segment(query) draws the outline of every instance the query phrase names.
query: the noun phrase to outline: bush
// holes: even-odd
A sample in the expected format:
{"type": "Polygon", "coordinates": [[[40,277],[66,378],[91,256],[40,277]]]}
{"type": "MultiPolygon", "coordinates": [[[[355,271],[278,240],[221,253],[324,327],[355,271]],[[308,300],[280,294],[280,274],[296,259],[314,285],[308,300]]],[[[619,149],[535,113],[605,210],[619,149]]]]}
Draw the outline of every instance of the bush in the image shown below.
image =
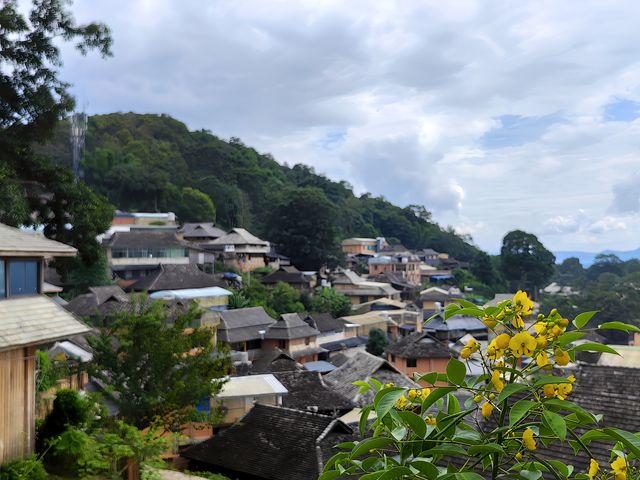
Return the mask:
{"type": "Polygon", "coordinates": [[[36,443],[37,452],[43,452],[50,440],[61,435],[70,426],[77,427],[83,426],[90,418],[93,408],[92,402],[80,396],[80,394],[74,390],[68,389],[63,389],[58,392],[54,400],[52,410],[46,417],[40,429],[37,434],[36,443]]]}
{"type": "Polygon", "coordinates": [[[20,459],[7,462],[0,466],[0,480],[45,480],[49,477],[40,459],[34,456],[30,456],[24,459],[20,459]]]}
{"type": "Polygon", "coordinates": [[[510,478],[523,480],[545,478],[587,480],[630,480],[639,478],[640,441],[637,436],[619,429],[602,427],[599,418],[570,400],[576,378],[561,371],[580,351],[618,353],[609,346],[594,342],[574,344],[593,331],[602,329],[640,332],[640,328],[620,322],[607,322],[594,329],[585,328],[597,312],[586,312],[576,316],[572,323],[575,330],[565,331],[571,322],[553,308],[548,315],[540,314],[532,326],[525,326],[524,318],[531,314],[534,303],[520,290],[512,300],[506,300],[493,307],[481,308],[465,300],[447,306],[444,311],[445,320],[457,315],[474,316],[483,322],[495,335],[485,349],[473,339],[462,348],[459,357],[449,360],[445,373],[414,374],[414,379],[429,387],[418,389],[405,389],[373,380],[356,382],[362,392],[376,390],[373,404],[363,408],[359,428],[362,441],[339,444],[340,451],[327,462],[321,480],[340,478],[459,480],[473,480],[510,478]],[[577,456],[581,454],[591,462],[588,471],[573,471],[573,467],[558,461],[544,459],[536,449],[540,444],[548,448],[569,441],[577,456]],[[588,448],[593,440],[611,444],[610,465],[599,465],[588,448]],[[472,362],[485,373],[469,378],[465,362],[472,362]],[[367,420],[373,411],[377,417],[368,428],[367,420]]]}

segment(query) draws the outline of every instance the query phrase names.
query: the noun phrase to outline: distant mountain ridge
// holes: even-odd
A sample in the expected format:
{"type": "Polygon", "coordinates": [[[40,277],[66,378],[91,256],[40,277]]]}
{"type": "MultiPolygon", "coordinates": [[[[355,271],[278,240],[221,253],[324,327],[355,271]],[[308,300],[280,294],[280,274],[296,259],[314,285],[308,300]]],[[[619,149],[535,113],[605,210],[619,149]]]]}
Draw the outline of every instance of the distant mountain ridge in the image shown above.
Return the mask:
{"type": "Polygon", "coordinates": [[[572,257],[577,257],[583,266],[587,267],[594,263],[596,256],[602,254],[611,254],[615,255],[624,261],[636,258],[640,260],[640,248],[636,248],[638,249],[627,251],[606,250],[599,252],[569,251],[561,251],[553,252],[556,257],[556,263],[561,263],[566,259],[572,257]]]}

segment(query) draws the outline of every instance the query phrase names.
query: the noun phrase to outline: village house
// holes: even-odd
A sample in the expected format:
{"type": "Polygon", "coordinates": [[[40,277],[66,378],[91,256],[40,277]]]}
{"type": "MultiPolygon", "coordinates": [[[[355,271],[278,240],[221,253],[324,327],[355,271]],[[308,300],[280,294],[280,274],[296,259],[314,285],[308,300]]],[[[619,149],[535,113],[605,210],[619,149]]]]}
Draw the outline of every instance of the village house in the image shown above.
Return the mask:
{"type": "Polygon", "coordinates": [[[391,300],[386,298],[382,298],[373,301],[358,305],[353,307],[354,313],[359,314],[363,314],[373,312],[391,319],[398,326],[398,334],[402,335],[409,332],[422,330],[423,316],[422,312],[417,309],[415,305],[396,300],[391,300]]]}
{"type": "Polygon", "coordinates": [[[179,231],[181,233],[184,240],[195,243],[205,243],[213,241],[221,237],[225,236],[227,232],[217,227],[212,223],[184,223],[182,227],[179,231]]]}
{"type": "Polygon", "coordinates": [[[0,322],[2,326],[0,333],[0,463],[31,454],[35,446],[35,433],[36,375],[35,354],[36,348],[73,336],[88,333],[90,329],[57,303],[43,294],[44,259],[54,257],[73,257],[77,252],[75,248],[46,238],[38,234],[25,232],[0,223],[0,322]]]}
{"type": "Polygon", "coordinates": [[[463,297],[459,289],[447,289],[434,286],[421,291],[417,303],[425,312],[434,312],[445,307],[463,297]]]}
{"type": "Polygon", "coordinates": [[[303,321],[297,313],[282,314],[278,321],[269,325],[262,342],[262,348],[267,350],[276,348],[286,353],[299,362],[303,364],[308,361],[316,361],[320,353],[324,352],[324,349],[318,346],[317,337],[320,332],[303,321]]]}
{"type": "Polygon", "coordinates": [[[267,266],[267,256],[271,250],[269,242],[260,239],[243,228],[233,228],[229,233],[210,242],[202,243],[199,245],[206,250],[215,253],[217,257],[224,261],[225,266],[234,268],[239,271],[246,272],[267,266]]]}
{"type": "Polygon", "coordinates": [[[148,231],[115,232],[111,237],[103,239],[103,245],[106,250],[108,264],[111,272],[121,286],[125,287],[157,270],[159,265],[180,265],[204,263],[204,255],[201,249],[183,240],[174,232],[169,232],[146,230],[148,231]]]}
{"type": "Polygon", "coordinates": [[[290,258],[284,255],[277,253],[272,246],[271,249],[266,256],[267,262],[267,266],[273,270],[277,270],[281,268],[281,267],[290,266],[291,264],[290,258]]]}
{"type": "Polygon", "coordinates": [[[224,288],[228,286],[225,281],[213,275],[204,272],[195,264],[160,264],[155,269],[145,276],[136,281],[127,287],[127,291],[144,292],[151,293],[166,290],[195,289],[213,287],[219,287],[224,288]]]}
{"type": "Polygon", "coordinates": [[[329,313],[301,313],[300,317],[309,325],[320,332],[317,338],[319,344],[356,336],[356,331],[354,327],[349,328],[346,324],[338,319],[336,319],[329,313]]]}
{"type": "Polygon", "coordinates": [[[341,242],[342,252],[349,255],[355,255],[374,256],[386,243],[383,237],[376,238],[351,238],[345,239],[341,242]]]}
{"type": "Polygon", "coordinates": [[[390,337],[395,339],[397,336],[397,325],[388,315],[374,311],[362,314],[345,316],[339,318],[349,329],[355,329],[355,335],[360,336],[368,337],[372,329],[378,329],[383,331],[390,337]]]}
{"type": "Polygon", "coordinates": [[[250,361],[259,356],[263,353],[262,348],[263,340],[270,326],[276,321],[268,315],[262,307],[250,307],[217,312],[213,312],[218,316],[220,323],[218,330],[218,340],[227,344],[232,352],[244,352],[246,357],[245,362],[250,361]]]}
{"type": "Polygon", "coordinates": [[[176,216],[173,212],[160,213],[140,212],[128,212],[116,210],[109,229],[105,234],[109,236],[116,232],[124,232],[150,230],[165,231],[176,231],[178,227],[176,216]]]}
{"type": "Polygon", "coordinates": [[[423,331],[431,335],[435,338],[442,341],[455,342],[468,334],[478,341],[484,341],[488,339],[489,331],[488,327],[482,322],[475,317],[465,316],[455,316],[450,318],[445,321],[443,317],[439,315],[423,325],[423,331]]]}
{"type": "Polygon", "coordinates": [[[71,300],[63,307],[80,318],[89,320],[91,324],[100,326],[103,324],[103,320],[111,315],[129,308],[130,302],[130,296],[126,293],[118,285],[110,285],[106,286],[90,287],[88,293],[78,295],[71,300]]]}
{"type": "Polygon", "coordinates": [[[422,285],[409,283],[408,280],[399,273],[386,272],[386,273],[375,275],[369,275],[367,280],[371,281],[390,284],[396,290],[400,291],[400,296],[403,301],[414,301],[418,294],[421,286],[422,285]]]}
{"type": "Polygon", "coordinates": [[[379,255],[369,259],[369,276],[381,275],[388,273],[396,274],[400,276],[407,282],[412,285],[420,285],[421,280],[420,269],[421,259],[409,252],[403,254],[387,255],[379,255]]]}
{"type": "Polygon", "coordinates": [[[332,281],[332,285],[335,290],[348,297],[353,305],[364,303],[380,298],[387,298],[396,300],[400,300],[400,291],[396,290],[389,283],[374,282],[366,280],[351,270],[343,270],[336,275],[332,281]]]}
{"type": "Polygon", "coordinates": [[[447,344],[436,339],[426,332],[418,332],[409,335],[386,347],[385,351],[387,360],[400,371],[409,376],[416,372],[425,373],[434,372],[445,373],[447,363],[452,356],[447,344]]]}
{"type": "Polygon", "coordinates": [[[440,253],[430,248],[426,248],[415,252],[415,253],[421,260],[425,264],[433,267],[437,267],[440,261],[439,257],[440,253]]]}
{"type": "Polygon", "coordinates": [[[183,452],[182,456],[189,460],[189,469],[197,471],[208,471],[222,474],[234,479],[295,480],[316,480],[322,474],[323,466],[335,453],[335,444],[356,439],[353,430],[341,421],[330,416],[275,406],[256,404],[242,419],[226,430],[199,444],[192,446],[183,452]]]}
{"type": "Polygon", "coordinates": [[[276,284],[281,282],[289,285],[302,292],[312,290],[316,285],[316,276],[303,273],[293,266],[281,266],[279,269],[261,278],[261,283],[271,286],[275,286],[276,284]]]}

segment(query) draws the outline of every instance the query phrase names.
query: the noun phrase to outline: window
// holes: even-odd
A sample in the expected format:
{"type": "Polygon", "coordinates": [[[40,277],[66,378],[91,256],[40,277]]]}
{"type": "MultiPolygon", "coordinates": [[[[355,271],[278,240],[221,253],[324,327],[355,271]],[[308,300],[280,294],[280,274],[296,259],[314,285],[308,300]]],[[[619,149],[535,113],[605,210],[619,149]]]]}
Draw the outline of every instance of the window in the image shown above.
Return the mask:
{"type": "Polygon", "coordinates": [[[38,294],[38,261],[34,260],[11,260],[8,262],[9,266],[8,276],[9,276],[9,292],[10,296],[29,295],[38,294]]]}
{"type": "Polygon", "coordinates": [[[391,354],[390,356],[391,362],[395,362],[396,358],[395,355],[391,354]]]}
{"type": "Polygon", "coordinates": [[[287,346],[286,341],[287,340],[278,340],[278,348],[282,349],[286,349],[287,346]]]}
{"type": "Polygon", "coordinates": [[[406,367],[417,367],[417,360],[414,358],[407,358],[406,361],[406,367]]]}
{"type": "Polygon", "coordinates": [[[311,338],[310,337],[306,337],[305,340],[305,345],[309,345],[311,340],[311,338]]]}
{"type": "Polygon", "coordinates": [[[0,260],[0,298],[2,298],[6,297],[5,278],[5,262],[4,260],[0,260]]]}

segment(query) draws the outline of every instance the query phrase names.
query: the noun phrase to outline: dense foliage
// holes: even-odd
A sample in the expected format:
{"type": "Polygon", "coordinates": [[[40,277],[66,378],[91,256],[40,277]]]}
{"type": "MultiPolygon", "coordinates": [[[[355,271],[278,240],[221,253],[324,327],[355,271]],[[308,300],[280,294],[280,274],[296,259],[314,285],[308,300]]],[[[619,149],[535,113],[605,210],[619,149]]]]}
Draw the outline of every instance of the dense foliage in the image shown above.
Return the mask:
{"type": "Polygon", "coordinates": [[[527,289],[537,296],[538,289],[544,286],[546,281],[552,276],[554,269],[555,257],[538,239],[535,235],[519,230],[508,232],[503,239],[500,256],[500,264],[503,275],[512,292],[518,289],[527,289]]]}
{"type": "Polygon", "coordinates": [[[385,347],[388,345],[389,341],[386,332],[378,328],[374,328],[369,331],[368,340],[366,346],[366,351],[371,354],[377,356],[381,356],[384,352],[385,347]]]}
{"type": "Polygon", "coordinates": [[[60,40],[75,42],[77,47],[83,54],[92,49],[97,49],[103,56],[110,55],[111,40],[107,26],[95,23],[80,25],[75,22],[63,0],[38,1],[33,3],[28,15],[24,15],[15,0],[7,0],[0,7],[0,46],[0,152],[0,221],[12,225],[43,225],[45,234],[49,237],[73,245],[79,249],[80,258],[58,261],[58,267],[65,278],[74,270],[88,267],[93,263],[100,249],[94,237],[107,229],[113,212],[111,206],[84,184],[76,182],[70,169],[57,166],[34,150],[35,146],[48,140],[54,131],[58,121],[70,113],[75,105],[68,91],[69,85],[58,78],[58,70],[62,63],[59,50],[60,40]]]}
{"type": "MultiPolygon", "coordinates": [[[[316,264],[319,258],[330,260],[338,249],[338,239],[350,236],[378,236],[395,237],[408,248],[430,247],[469,261],[479,251],[450,230],[444,229],[433,222],[428,211],[422,206],[397,207],[384,199],[365,194],[357,198],[347,182],[334,182],[303,165],[281,166],[268,154],[261,154],[236,139],[225,141],[206,131],[190,132],[184,124],[166,115],[142,115],[130,113],[91,116],[89,120],[83,169],[86,183],[121,209],[184,212],[184,199],[195,200],[198,191],[206,194],[213,202],[217,222],[224,227],[243,226],[259,236],[273,236],[283,249],[295,257],[297,247],[316,264]],[[184,188],[190,189],[186,196],[184,188]]],[[[70,156],[68,137],[68,123],[60,124],[55,138],[44,151],[54,157],[58,164],[68,164],[70,156]]],[[[211,220],[208,214],[200,220],[211,220]]]]}
{"type": "MultiPolygon", "coordinates": [[[[513,298],[483,309],[465,301],[445,307],[445,320],[455,315],[475,316],[496,334],[485,349],[472,338],[461,351],[459,359],[453,358],[447,363],[446,373],[426,372],[414,376],[427,387],[419,389],[408,389],[372,380],[355,382],[362,392],[373,389],[375,393],[373,404],[363,408],[359,425],[361,441],[338,444],[339,451],[327,463],[320,480],[341,478],[384,479],[473,480],[506,478],[524,480],[545,478],[587,480],[625,480],[639,477],[640,439],[631,433],[601,425],[601,416],[595,415],[570,400],[576,377],[562,373],[561,367],[566,366],[581,351],[617,353],[611,347],[595,342],[577,343],[595,329],[586,328],[595,311],[578,314],[571,322],[554,309],[547,314],[540,314],[531,326],[525,326],[524,319],[532,313],[534,303],[520,290],[513,298]],[[588,471],[575,471],[572,465],[546,458],[540,447],[552,448],[562,442],[570,442],[576,454],[590,460],[588,471]],[[589,447],[594,439],[611,444],[611,465],[599,464],[589,447]],[[466,361],[482,371],[481,375],[469,376],[466,361]],[[375,420],[369,425],[369,415],[375,412],[375,420]],[[565,331],[571,323],[575,331],[565,331]]],[[[636,327],[619,322],[603,323],[597,330],[610,329],[628,332],[640,330],[636,327]]]]}
{"type": "Polygon", "coordinates": [[[155,422],[161,422],[167,430],[178,431],[181,425],[192,419],[209,420],[196,413],[196,405],[220,391],[224,377],[228,372],[228,358],[224,353],[224,349],[215,350],[214,338],[215,332],[209,327],[196,327],[202,314],[194,305],[186,312],[174,311],[169,319],[169,308],[162,302],[147,302],[141,299],[132,312],[121,312],[110,327],[102,331],[99,337],[89,337],[94,351],[91,373],[102,381],[110,390],[119,393],[113,398],[119,409],[120,418],[137,427],[144,428],[155,422]]]}

